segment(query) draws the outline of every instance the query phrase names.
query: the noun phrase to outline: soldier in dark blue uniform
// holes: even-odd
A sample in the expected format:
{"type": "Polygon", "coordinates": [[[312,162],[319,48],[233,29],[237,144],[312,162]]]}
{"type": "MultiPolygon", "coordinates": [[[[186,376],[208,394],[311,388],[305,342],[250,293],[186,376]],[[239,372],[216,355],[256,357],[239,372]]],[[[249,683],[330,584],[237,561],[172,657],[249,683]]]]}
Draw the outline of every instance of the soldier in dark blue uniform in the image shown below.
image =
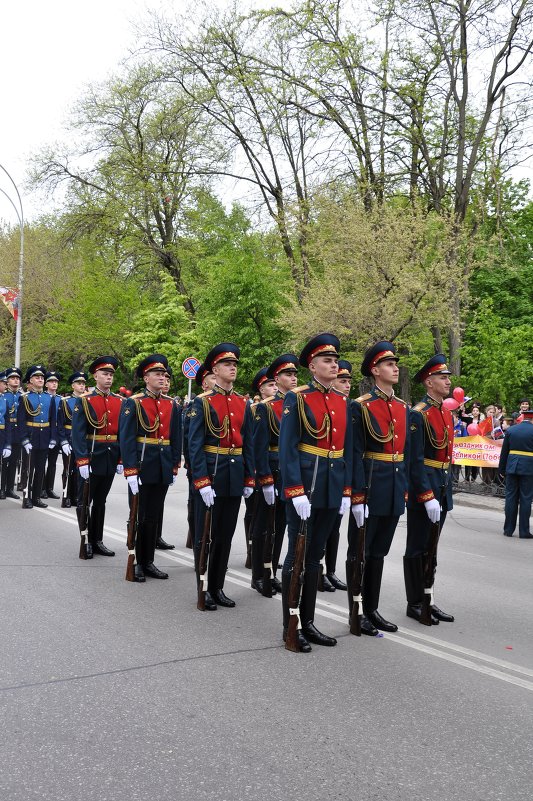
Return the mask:
{"type": "Polygon", "coordinates": [[[89,367],[89,371],[94,377],[96,387],[76,401],[72,415],[72,446],[80,474],[78,506],[81,506],[83,491],[83,481],[90,480],[90,491],[89,542],[93,553],[108,556],[115,556],[114,552],[103,544],[103,535],[106,500],[116,473],[122,474],[123,468],[120,457],[119,434],[119,420],[122,402],[122,398],[111,391],[114,374],[119,362],[112,356],[100,356],[93,361],[89,367]]]}
{"type": "MultiPolygon", "coordinates": [[[[275,503],[274,483],[271,475],[259,475],[258,470],[258,459],[263,466],[268,465],[269,432],[267,419],[259,407],[273,398],[276,391],[276,385],[274,379],[267,376],[267,367],[262,367],[256,374],[252,382],[252,390],[254,394],[254,402],[251,407],[254,424],[253,432],[254,448],[254,458],[256,469],[256,487],[252,496],[246,500],[247,512],[245,516],[245,526],[248,554],[247,562],[252,570],[251,587],[262,594],[263,590],[264,558],[264,542],[267,528],[268,506],[275,503]],[[266,424],[266,428],[259,423],[262,418],[266,424]],[[259,425],[264,430],[257,435],[259,425]]],[[[277,589],[273,585],[271,594],[276,594],[277,589]]],[[[268,467],[267,474],[271,473],[268,467]]],[[[272,562],[269,556],[268,563],[272,562]]]]}
{"type": "Polygon", "coordinates": [[[132,494],[139,493],[138,526],[136,546],[135,582],[144,582],[146,576],[167,580],[168,574],[154,565],[155,548],[165,500],[169,487],[175,480],[180,466],[181,452],[181,415],[172,398],[162,393],[168,362],[164,355],[155,353],[142,360],[137,368],[137,377],[145,382],[145,390],[124,401],[120,419],[120,437],[124,474],[132,494]]]}
{"type": "Polygon", "coordinates": [[[10,456],[4,458],[2,472],[0,490],[0,499],[11,498],[18,500],[19,496],[15,492],[15,484],[17,468],[19,466],[21,455],[20,430],[18,424],[18,405],[22,393],[20,387],[23,372],[17,367],[11,367],[6,370],[7,389],[4,395],[7,406],[7,418],[10,428],[10,443],[11,451],[10,456]]]}
{"type": "MultiPolygon", "coordinates": [[[[156,542],[156,549],[165,550],[171,550],[176,549],[174,545],[169,543],[164,540],[162,535],[163,523],[163,514],[164,508],[163,506],[158,526],[158,530],[156,542]]],[[[170,391],[172,376],[172,369],[169,364],[165,370],[162,390],[162,394],[170,397],[171,395],[170,391]]],[[[173,401],[180,415],[180,423],[183,432],[182,410],[176,403],[176,401],[173,397],[173,401]]]]}
{"type": "Polygon", "coordinates": [[[299,358],[300,364],[311,372],[312,378],[310,382],[287,393],[284,400],[279,439],[279,461],[281,472],[283,495],[285,499],[288,533],[288,549],[282,572],[283,627],[285,637],[289,622],[289,589],[295,553],[295,547],[302,520],[307,520],[307,539],[304,580],[299,611],[301,626],[299,633],[299,647],[304,653],[311,650],[310,642],[327,646],[336,646],[336,639],[320,632],[314,625],[314,619],[320,564],[328,537],[333,529],[338,515],[346,512],[350,507],[352,472],[352,432],[350,411],[346,396],[334,389],[332,385],[338,373],[339,341],[335,334],[323,333],[310,340],[303,349],[299,358]]]}
{"type": "MultiPolygon", "coordinates": [[[[338,550],[340,539],[340,527],[343,516],[339,514],[331,533],[327,540],[325,554],[323,562],[323,572],[322,581],[319,581],[319,591],[333,592],[337,589],[347,591],[347,585],[336,574],[336,566],[338,550]]],[[[346,360],[340,359],[338,363],[338,373],[337,377],[333,383],[335,389],[348,397],[351,389],[352,364],[346,360]]]]}
{"type": "MultiPolygon", "coordinates": [[[[192,472],[190,466],[188,443],[188,438],[190,414],[192,410],[192,399],[189,404],[184,406],[182,413],[183,427],[183,449],[184,465],[186,469],[186,475],[188,480],[189,490],[187,505],[188,532],[187,543],[187,547],[193,548],[195,540],[195,506],[194,502],[195,492],[192,479],[192,472]]],[[[215,378],[212,372],[202,363],[199,367],[195,377],[195,383],[203,392],[196,397],[202,397],[213,389],[215,382],[215,378]]]]}
{"type": "MultiPolygon", "coordinates": [[[[5,389],[0,391],[0,455],[2,482],[4,481],[4,472],[7,476],[8,465],[11,454],[11,440],[9,406],[9,402],[5,395],[5,389]]],[[[3,378],[4,385],[7,386],[7,380],[5,372],[0,374],[0,384],[3,378]]],[[[0,499],[6,499],[6,492],[0,493],[0,499]]]]}
{"type": "Polygon", "coordinates": [[[298,357],[290,353],[285,353],[275,359],[266,370],[266,378],[274,385],[262,384],[268,387],[268,396],[253,407],[254,421],[254,449],[256,472],[257,492],[261,493],[258,499],[257,519],[254,525],[252,546],[253,566],[253,584],[258,591],[262,592],[264,541],[266,530],[268,505],[276,504],[274,530],[274,543],[271,557],[268,561],[272,563],[272,585],[273,593],[282,591],[281,583],[276,576],[286,525],[285,501],[283,497],[279,464],[279,430],[284,400],[287,392],[295,389],[297,382],[298,357]]]}
{"type": "Polygon", "coordinates": [[[251,496],[255,484],[252,419],[249,402],[233,390],[240,350],[234,343],[221,343],[212,349],[204,361],[205,369],[215,375],[215,385],[211,391],[195,399],[189,412],[188,444],[190,465],[195,493],[195,556],[199,580],[198,565],[206,508],[212,506],[211,542],[207,578],[206,609],[216,609],[216,604],[227,607],[235,607],[235,602],[226,596],[223,590],[233,536],[237,522],[241,499],[251,496]]]}
{"type": "MultiPolygon", "coordinates": [[[[348,532],[348,560],[356,558],[359,530],[367,515],[362,598],[364,615],[361,624],[362,633],[376,637],[378,630],[397,632],[397,626],[383,618],[378,609],[384,561],[390,549],[399,518],[404,513],[407,491],[408,405],[394,394],[394,386],[399,379],[398,358],[394,345],[388,341],[380,341],[366,351],[361,367],[362,376],[373,377],[374,389],[352,402],[354,458],[352,509],[348,532]]],[[[353,595],[350,587],[348,592],[350,615],[352,609],[353,595]]],[[[347,576],[352,574],[347,563],[347,576]]]]}
{"type": "Polygon", "coordinates": [[[57,443],[58,437],[56,419],[56,406],[50,395],[43,391],[46,369],[40,365],[34,365],[27,370],[24,380],[29,385],[29,391],[23,394],[18,405],[18,424],[21,436],[21,443],[29,463],[27,485],[24,491],[23,508],[31,508],[35,506],[43,508],[48,506],[40,499],[43,483],[46,460],[48,452],[54,448],[57,443]]]}
{"type": "MultiPolygon", "coordinates": [[[[437,354],[430,358],[414,377],[415,381],[424,385],[427,394],[410,410],[410,443],[409,494],[407,514],[407,536],[404,560],[404,572],[407,600],[407,616],[420,621],[424,591],[424,555],[428,549],[432,524],[440,522],[441,531],[448,513],[453,507],[451,462],[452,458],[454,426],[451,412],[442,406],[442,402],[449,394],[451,386],[450,373],[444,354],[437,354]]],[[[436,625],[439,621],[453,622],[453,616],[443,611],[432,602],[431,607],[432,623],[436,625]]]]}
{"type": "MultiPolygon", "coordinates": [[[[59,499],[60,496],[54,492],[54,488],[57,460],[61,445],[59,440],[54,447],[48,451],[47,463],[43,488],[41,494],[41,498],[59,499]]],[[[53,400],[56,410],[56,419],[57,421],[61,397],[57,392],[59,382],[62,377],[60,373],[56,371],[47,371],[45,378],[45,391],[53,400]]]]}
{"type": "Polygon", "coordinates": [[[516,526],[517,518],[519,513],[519,538],[530,540],[533,536],[530,531],[530,519],[533,496],[533,411],[526,409],[521,412],[523,418],[522,422],[509,428],[506,433],[502,447],[499,465],[499,473],[505,477],[506,494],[505,501],[505,519],[503,532],[505,536],[512,537],[516,526]]]}
{"type": "Polygon", "coordinates": [[[78,399],[86,392],[87,374],[82,371],[74,371],[67,380],[72,389],[72,394],[61,399],[58,412],[58,430],[63,456],[63,472],[62,479],[65,489],[62,500],[62,507],[76,506],[78,501],[78,471],[72,449],[72,419],[74,407],[78,399]]]}

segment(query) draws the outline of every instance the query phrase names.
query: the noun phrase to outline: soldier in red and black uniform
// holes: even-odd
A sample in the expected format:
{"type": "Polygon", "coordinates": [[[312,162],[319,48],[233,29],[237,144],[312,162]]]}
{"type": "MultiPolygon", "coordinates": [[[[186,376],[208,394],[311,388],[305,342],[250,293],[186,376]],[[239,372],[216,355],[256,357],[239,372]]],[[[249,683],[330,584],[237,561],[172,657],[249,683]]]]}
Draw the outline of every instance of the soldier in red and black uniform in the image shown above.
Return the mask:
{"type": "Polygon", "coordinates": [[[122,402],[121,396],[110,391],[118,361],[114,356],[102,356],[95,359],[89,367],[89,372],[93,375],[96,387],[76,401],[72,414],[72,446],[81,478],[78,489],[78,505],[80,506],[83,493],[83,481],[90,480],[90,496],[89,543],[92,547],[92,553],[108,556],[115,556],[114,552],[103,544],[103,534],[106,500],[116,473],[121,474],[123,469],[120,457],[119,436],[119,420],[122,402]]]}
{"type": "MultiPolygon", "coordinates": [[[[410,413],[411,451],[409,478],[409,496],[407,514],[407,537],[404,561],[404,572],[407,600],[407,616],[420,621],[424,591],[423,556],[428,548],[432,523],[440,522],[440,529],[444,524],[447,513],[453,508],[451,463],[453,447],[454,426],[451,411],[442,407],[442,402],[449,394],[451,386],[451,371],[447,368],[445,355],[437,354],[428,360],[415,377],[415,381],[424,385],[426,393],[423,399],[412,408],[410,413]]],[[[453,622],[454,617],[440,609],[432,602],[431,607],[432,623],[453,622]]]]}
{"type": "Polygon", "coordinates": [[[195,558],[198,578],[198,566],[206,507],[212,507],[212,540],[210,549],[207,578],[206,609],[216,609],[217,604],[227,607],[235,607],[235,602],[226,596],[223,590],[233,536],[237,522],[241,499],[251,496],[255,483],[252,433],[252,418],[249,402],[233,390],[240,350],[234,343],[221,343],[213,348],[204,361],[204,368],[215,376],[215,384],[212,390],[195,399],[188,414],[188,440],[189,462],[195,494],[195,558]]]}
{"type": "Polygon", "coordinates": [[[263,400],[253,406],[254,418],[254,449],[258,498],[252,536],[252,585],[259,593],[263,592],[264,552],[268,507],[275,504],[274,542],[272,552],[268,560],[272,565],[272,592],[281,592],[281,582],[275,578],[286,526],[285,504],[281,490],[281,477],[279,469],[279,429],[286,392],[296,387],[299,359],[293,354],[287,353],[276,358],[264,372],[261,388],[267,393],[263,400]]]}
{"type": "Polygon", "coordinates": [[[136,546],[135,582],[144,582],[146,576],[159,579],[167,579],[169,575],[154,565],[154,555],[165,500],[169,486],[174,482],[180,465],[181,453],[181,415],[172,397],[162,394],[168,363],[164,355],[155,353],[142,360],[137,368],[137,377],[145,382],[145,390],[123,401],[120,422],[120,444],[125,476],[132,494],[139,493],[138,526],[136,546]]]}
{"type": "Polygon", "coordinates": [[[299,648],[303,653],[311,650],[310,643],[335,647],[337,640],[321,632],[314,626],[314,619],[320,564],[328,537],[334,526],[339,513],[344,514],[350,507],[352,472],[352,432],[350,411],[346,396],[334,389],[332,385],[338,373],[339,341],[335,334],[323,333],[310,340],[303,349],[299,358],[300,364],[311,371],[311,382],[286,393],[284,400],[279,439],[279,458],[288,529],[288,549],[282,572],[283,627],[285,638],[289,622],[289,589],[295,554],[295,547],[302,520],[307,520],[307,539],[304,576],[299,613],[301,624],[299,632],[299,648]]]}
{"type": "MultiPolygon", "coordinates": [[[[393,389],[399,378],[398,358],[394,345],[388,341],[380,341],[366,351],[360,370],[364,376],[374,378],[373,390],[352,402],[354,458],[352,509],[348,533],[348,560],[356,558],[359,529],[367,516],[362,597],[364,614],[361,624],[362,633],[376,637],[378,630],[397,632],[397,626],[383,618],[378,609],[384,561],[390,549],[399,518],[404,513],[407,494],[408,405],[396,396],[393,389]]],[[[349,606],[351,614],[352,595],[349,590],[349,606]]],[[[352,573],[347,563],[347,577],[352,573]]]]}

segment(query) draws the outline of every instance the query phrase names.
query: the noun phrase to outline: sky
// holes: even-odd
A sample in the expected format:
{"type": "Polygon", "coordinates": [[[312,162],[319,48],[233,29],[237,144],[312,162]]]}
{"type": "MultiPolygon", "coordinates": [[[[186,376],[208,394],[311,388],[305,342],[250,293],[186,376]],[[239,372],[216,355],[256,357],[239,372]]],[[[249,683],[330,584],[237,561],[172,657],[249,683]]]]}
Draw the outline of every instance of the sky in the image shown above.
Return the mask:
{"type": "MultiPolygon", "coordinates": [[[[29,219],[40,212],[39,201],[25,186],[28,158],[43,146],[62,138],[62,126],[73,106],[87,84],[104,79],[116,69],[135,42],[135,32],[131,22],[143,17],[147,8],[155,10],[170,6],[179,12],[186,8],[185,0],[154,2],[150,0],[91,0],[85,3],[62,0],[25,0],[25,2],[2,2],[0,10],[0,164],[11,174],[21,194],[25,218],[29,219]]],[[[8,201],[0,192],[0,218],[16,225],[16,215],[8,201]]],[[[16,194],[6,175],[0,169],[0,187],[16,200],[16,194]]]]}

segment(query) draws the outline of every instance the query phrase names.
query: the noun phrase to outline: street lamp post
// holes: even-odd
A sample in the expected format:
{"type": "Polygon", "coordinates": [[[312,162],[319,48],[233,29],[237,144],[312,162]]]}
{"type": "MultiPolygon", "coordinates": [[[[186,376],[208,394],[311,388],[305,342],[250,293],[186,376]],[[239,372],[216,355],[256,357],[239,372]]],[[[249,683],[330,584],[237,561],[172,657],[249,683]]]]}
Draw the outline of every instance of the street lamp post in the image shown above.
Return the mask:
{"type": "Polygon", "coordinates": [[[22,320],[23,277],[24,271],[24,215],[21,197],[17,186],[13,178],[4,166],[0,163],[0,167],[7,176],[14,188],[18,199],[19,209],[9,194],[2,189],[0,190],[7,198],[13,207],[19,222],[20,234],[19,267],[18,285],[17,312],[15,346],[15,366],[20,368],[21,346],[22,320]]]}

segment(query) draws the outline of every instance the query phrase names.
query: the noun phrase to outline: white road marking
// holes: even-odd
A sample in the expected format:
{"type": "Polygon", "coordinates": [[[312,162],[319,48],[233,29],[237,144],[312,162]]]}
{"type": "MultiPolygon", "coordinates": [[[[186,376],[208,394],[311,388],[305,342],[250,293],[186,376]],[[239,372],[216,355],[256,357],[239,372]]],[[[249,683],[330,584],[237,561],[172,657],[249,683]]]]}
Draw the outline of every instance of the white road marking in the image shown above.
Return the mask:
{"type": "MultiPolygon", "coordinates": [[[[479,673],[522,688],[533,692],[533,681],[503,672],[508,671],[517,674],[533,677],[533,670],[460,646],[452,644],[426,634],[400,628],[397,633],[386,636],[387,641],[408,647],[433,657],[438,658],[479,673]]],[[[348,610],[331,602],[318,598],[317,603],[316,614],[339,623],[348,624],[348,610]]],[[[159,556],[181,565],[192,567],[194,563],[192,552],[178,550],[172,551],[158,551],[159,556]]],[[[236,585],[252,590],[250,586],[250,574],[229,567],[227,580],[236,585]]],[[[71,524],[77,527],[77,519],[63,509],[36,509],[41,513],[71,524]]],[[[106,525],[104,529],[107,536],[125,545],[127,536],[123,531],[106,525]]],[[[279,594],[272,599],[281,602],[279,594]]]]}

